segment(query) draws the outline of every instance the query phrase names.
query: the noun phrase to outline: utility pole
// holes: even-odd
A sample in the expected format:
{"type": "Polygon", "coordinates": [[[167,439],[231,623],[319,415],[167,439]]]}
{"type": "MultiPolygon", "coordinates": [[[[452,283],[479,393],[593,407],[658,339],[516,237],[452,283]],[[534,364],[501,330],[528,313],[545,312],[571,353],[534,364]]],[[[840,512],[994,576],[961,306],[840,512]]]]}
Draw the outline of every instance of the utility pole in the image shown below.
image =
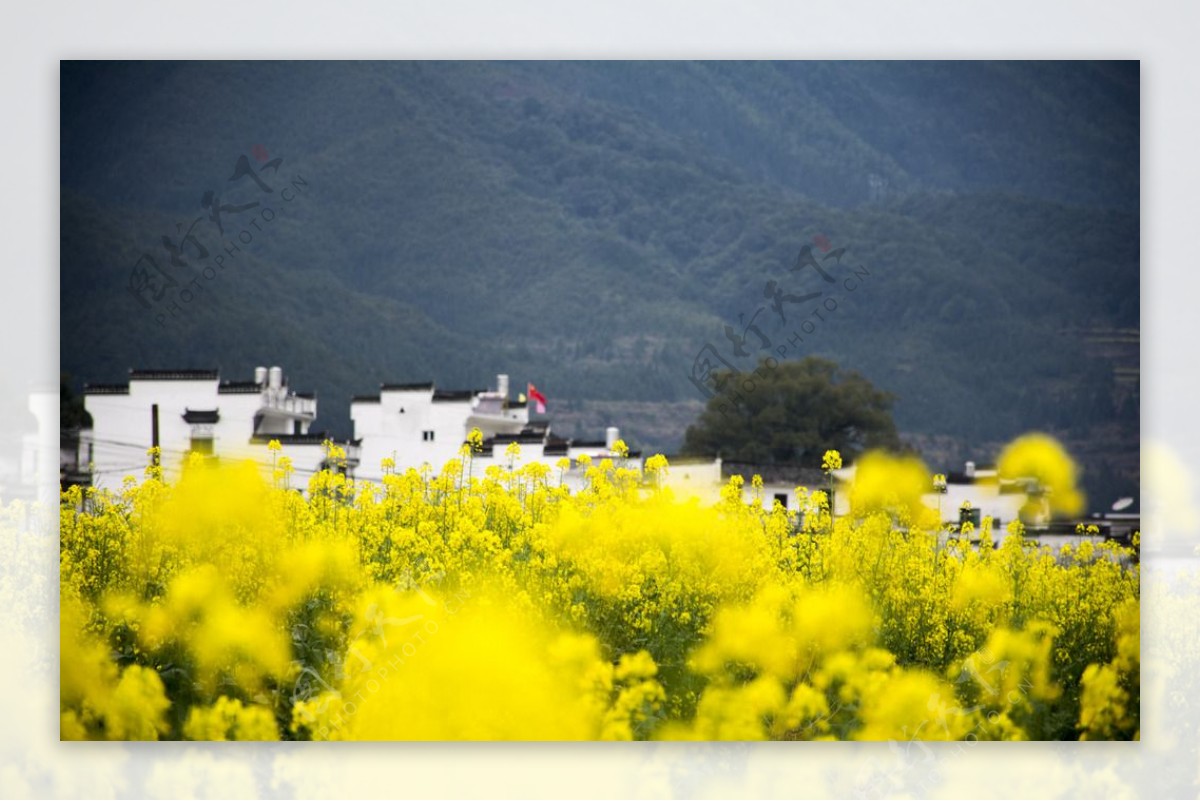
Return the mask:
{"type": "Polygon", "coordinates": [[[157,450],[159,446],[159,408],[158,404],[152,404],[151,416],[152,432],[152,448],[155,449],[152,458],[152,465],[156,467],[160,466],[159,452],[157,450]]]}

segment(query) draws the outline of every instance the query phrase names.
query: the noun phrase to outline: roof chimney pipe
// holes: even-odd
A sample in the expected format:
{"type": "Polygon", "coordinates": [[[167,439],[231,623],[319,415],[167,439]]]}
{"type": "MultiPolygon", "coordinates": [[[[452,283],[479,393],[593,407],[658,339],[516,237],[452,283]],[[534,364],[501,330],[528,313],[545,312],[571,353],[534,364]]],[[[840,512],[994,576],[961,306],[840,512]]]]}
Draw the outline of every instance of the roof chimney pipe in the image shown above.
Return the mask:
{"type": "Polygon", "coordinates": [[[614,426],[606,427],[606,449],[611,452],[620,436],[619,428],[614,426]]]}

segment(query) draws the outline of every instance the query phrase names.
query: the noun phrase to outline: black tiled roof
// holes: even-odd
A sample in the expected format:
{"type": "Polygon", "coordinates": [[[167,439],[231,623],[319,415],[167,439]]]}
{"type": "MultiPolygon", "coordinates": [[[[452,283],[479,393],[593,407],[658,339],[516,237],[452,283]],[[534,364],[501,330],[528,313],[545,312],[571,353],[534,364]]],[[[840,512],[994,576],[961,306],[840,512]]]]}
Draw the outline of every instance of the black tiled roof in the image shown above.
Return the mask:
{"type": "Polygon", "coordinates": [[[664,454],[672,468],[679,466],[691,466],[712,464],[713,460],[708,458],[693,456],[686,456],[675,454],[664,454]]]}
{"type": "Polygon", "coordinates": [[[253,381],[224,381],[218,387],[218,394],[254,394],[262,391],[263,386],[253,381]]]}
{"type": "Polygon", "coordinates": [[[435,402],[456,402],[469,401],[476,395],[486,390],[435,390],[432,399],[435,402]]]}
{"type": "Polygon", "coordinates": [[[434,388],[434,382],[420,382],[416,383],[384,383],[380,385],[381,391],[411,391],[430,390],[434,388]]]}
{"type": "MultiPolygon", "coordinates": [[[[250,441],[256,444],[265,444],[277,439],[282,445],[321,445],[331,437],[325,432],[317,432],[306,434],[253,434],[250,441]]],[[[332,440],[337,445],[358,445],[362,440],[332,440]]]]}
{"type": "Polygon", "coordinates": [[[758,463],[723,461],[721,467],[722,478],[728,478],[734,475],[741,475],[748,483],[756,473],[763,479],[764,483],[787,484],[817,488],[828,485],[829,478],[822,469],[793,464],[762,464],[758,463]]]}
{"type": "Polygon", "coordinates": [[[186,409],[183,418],[188,424],[216,424],[219,420],[219,410],[196,410],[186,409]]]}
{"type": "Polygon", "coordinates": [[[545,437],[543,433],[537,432],[524,431],[517,434],[496,434],[492,439],[493,444],[503,445],[514,442],[521,444],[540,444],[545,442],[545,437]]]}
{"type": "Polygon", "coordinates": [[[185,369],[167,370],[145,369],[129,369],[130,380],[217,380],[219,371],[215,369],[185,369]]]}
{"type": "Polygon", "coordinates": [[[95,395],[102,394],[129,394],[129,386],[126,382],[122,384],[85,384],[83,392],[86,394],[91,394],[95,395]]]}
{"type": "Polygon", "coordinates": [[[976,475],[972,476],[968,476],[965,472],[958,471],[946,472],[946,479],[948,484],[961,485],[972,485],[978,483],[993,483],[997,481],[997,475],[979,476],[978,472],[991,471],[995,468],[983,467],[976,467],[976,475]]]}
{"type": "Polygon", "coordinates": [[[351,403],[381,403],[381,395],[354,395],[351,400],[351,403]]]}

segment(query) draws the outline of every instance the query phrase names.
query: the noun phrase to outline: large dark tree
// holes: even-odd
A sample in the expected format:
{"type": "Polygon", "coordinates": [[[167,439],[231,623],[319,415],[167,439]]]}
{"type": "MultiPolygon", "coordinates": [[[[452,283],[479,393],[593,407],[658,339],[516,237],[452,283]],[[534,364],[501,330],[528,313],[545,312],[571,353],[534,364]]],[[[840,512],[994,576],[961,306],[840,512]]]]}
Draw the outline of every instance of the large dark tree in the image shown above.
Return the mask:
{"type": "Polygon", "coordinates": [[[720,375],[717,380],[718,390],[694,425],[687,429],[683,450],[685,455],[718,456],[728,460],[767,463],[790,463],[819,468],[825,450],[838,449],[848,461],[870,447],[899,449],[900,443],[891,413],[894,396],[878,389],[857,372],[842,370],[832,361],[810,356],[801,361],[778,362],[773,369],[763,361],[755,374],[720,375]]]}
{"type": "Polygon", "coordinates": [[[75,395],[71,388],[71,377],[65,373],[60,373],[60,430],[65,431],[82,427],[90,427],[92,423],[91,415],[86,411],[82,397],[75,395]]]}

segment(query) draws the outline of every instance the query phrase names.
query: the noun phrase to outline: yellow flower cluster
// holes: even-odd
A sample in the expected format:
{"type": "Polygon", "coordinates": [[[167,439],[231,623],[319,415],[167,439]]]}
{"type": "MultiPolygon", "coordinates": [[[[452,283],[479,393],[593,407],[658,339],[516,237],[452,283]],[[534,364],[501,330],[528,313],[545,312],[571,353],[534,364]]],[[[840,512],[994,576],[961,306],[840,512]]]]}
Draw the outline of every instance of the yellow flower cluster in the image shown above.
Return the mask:
{"type": "Polygon", "coordinates": [[[61,614],[60,659],[60,694],[62,710],[60,732],[63,739],[153,740],[168,730],[164,714],[170,704],[165,694],[163,681],[155,670],[138,665],[120,668],[110,660],[108,649],[101,640],[88,630],[85,605],[68,596],[63,599],[61,614]]]}
{"type": "Polygon", "coordinates": [[[192,706],[183,729],[184,736],[190,740],[220,741],[231,740],[243,740],[262,741],[279,739],[275,718],[269,709],[259,706],[244,707],[241,701],[221,696],[212,707],[192,706]]]}
{"type": "Polygon", "coordinates": [[[1115,611],[1117,625],[1116,640],[1116,653],[1109,664],[1090,664],[1084,672],[1082,679],[1082,693],[1079,726],[1083,731],[1080,739],[1141,739],[1137,712],[1140,705],[1140,623],[1138,603],[1128,601],[1115,611]]]}
{"type": "Polygon", "coordinates": [[[1045,495],[1052,510],[1069,515],[1078,514],[1083,509],[1084,499],[1077,485],[1077,468],[1062,446],[1049,435],[1034,433],[1018,438],[1002,451],[998,461],[998,471],[1001,477],[1030,480],[1033,484],[1030,490],[1045,495]]]}
{"type": "Polygon", "coordinates": [[[872,452],[864,455],[858,462],[850,496],[851,507],[855,515],[864,516],[874,512],[883,512],[894,516],[905,523],[913,522],[927,526],[937,526],[936,513],[922,505],[922,496],[931,486],[929,474],[921,461],[911,457],[895,457],[882,452],[872,452]]]}
{"type": "MultiPolygon", "coordinates": [[[[503,465],[474,472],[471,436],[460,455],[438,471],[385,469],[381,483],[356,482],[339,469],[343,454],[330,444],[328,468],[311,477],[304,496],[254,466],[193,460],[172,485],[156,471],[116,493],[70,489],[61,504],[61,729],[63,738],[420,740],[721,739],[979,739],[1126,738],[1138,735],[1138,570],[1135,551],[1108,544],[1055,552],[1026,539],[1018,522],[998,547],[985,517],[978,538],[948,538],[919,502],[933,480],[916,461],[873,454],[862,457],[850,495],[851,515],[833,518],[825,491],[800,492],[800,513],[743,499],[743,481],[732,479],[715,505],[673,495],[663,456],[648,458],[644,474],[623,461],[578,459],[587,483],[573,494],[542,464],[521,465],[515,444],[503,465]]],[[[1061,491],[1069,474],[1045,448],[1023,458],[1020,469],[1061,491]]],[[[829,453],[825,470],[840,468],[840,455],[829,453]]]]}

